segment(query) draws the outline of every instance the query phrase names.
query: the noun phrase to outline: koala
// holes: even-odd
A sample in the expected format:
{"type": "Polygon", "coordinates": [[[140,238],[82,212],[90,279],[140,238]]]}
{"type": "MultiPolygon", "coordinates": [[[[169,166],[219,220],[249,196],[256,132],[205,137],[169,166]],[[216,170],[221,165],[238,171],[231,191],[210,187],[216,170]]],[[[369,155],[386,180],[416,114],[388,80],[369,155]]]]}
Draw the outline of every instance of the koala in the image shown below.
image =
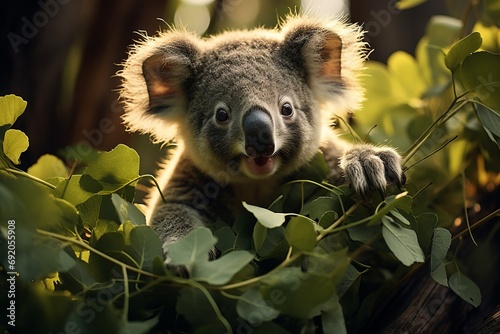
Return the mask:
{"type": "Polygon", "coordinates": [[[321,150],[329,167],[328,180],[336,185],[347,181],[362,198],[373,190],[384,191],[388,184],[404,184],[400,155],[391,147],[378,147],[366,144],[353,145],[338,139],[330,126],[332,115],[355,111],[364,97],[358,78],[367,54],[360,26],[333,20],[329,21],[300,16],[291,16],[286,19],[279,29],[257,29],[245,31],[230,31],[203,39],[182,30],[172,29],[144,39],[132,48],[118,75],[123,79],[120,94],[124,107],[123,121],[128,130],[150,134],[154,141],[166,143],[176,138],[178,146],[157,177],[166,201],[162,200],[157,191],[152,191],[148,203],[147,222],[160,236],[168,259],[168,246],[198,226],[209,226],[218,219],[231,223],[243,210],[242,201],[265,207],[271,204],[277,188],[288,180],[290,175],[305,165],[321,150]]]}

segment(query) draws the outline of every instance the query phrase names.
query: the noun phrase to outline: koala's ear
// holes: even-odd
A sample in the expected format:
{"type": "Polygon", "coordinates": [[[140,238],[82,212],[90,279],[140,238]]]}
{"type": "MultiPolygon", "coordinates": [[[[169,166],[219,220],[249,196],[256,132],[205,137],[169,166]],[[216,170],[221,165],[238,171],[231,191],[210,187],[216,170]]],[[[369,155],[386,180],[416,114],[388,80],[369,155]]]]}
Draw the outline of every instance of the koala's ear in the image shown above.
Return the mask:
{"type": "Polygon", "coordinates": [[[152,113],[156,113],[174,106],[183,93],[183,85],[185,81],[192,73],[192,64],[199,51],[196,45],[187,39],[181,39],[170,43],[157,50],[157,52],[145,60],[142,65],[142,71],[146,85],[149,97],[149,105],[148,112],[152,113]]]}
{"type": "Polygon", "coordinates": [[[282,29],[284,57],[288,57],[295,65],[305,69],[310,87],[320,102],[329,102],[336,103],[338,108],[332,112],[339,113],[357,108],[362,99],[363,91],[358,81],[359,73],[363,67],[363,63],[366,57],[364,53],[364,44],[361,40],[363,35],[359,26],[348,24],[335,20],[328,21],[304,17],[293,17],[288,19],[282,29]]]}
{"type": "Polygon", "coordinates": [[[186,108],[186,98],[184,90],[186,80],[193,74],[195,60],[201,52],[202,41],[189,33],[181,31],[169,31],[154,37],[146,37],[144,41],[134,46],[128,58],[123,65],[123,69],[117,73],[122,78],[122,85],[120,91],[120,97],[124,105],[125,112],[122,118],[128,130],[151,134],[154,139],[161,142],[169,141],[176,136],[178,127],[182,125],[186,108]]]}
{"type": "Polygon", "coordinates": [[[299,54],[302,62],[310,72],[314,71],[313,75],[321,76],[328,80],[341,82],[342,41],[339,36],[335,33],[317,26],[304,24],[295,27],[286,33],[284,41],[285,49],[289,54],[299,54]]]}

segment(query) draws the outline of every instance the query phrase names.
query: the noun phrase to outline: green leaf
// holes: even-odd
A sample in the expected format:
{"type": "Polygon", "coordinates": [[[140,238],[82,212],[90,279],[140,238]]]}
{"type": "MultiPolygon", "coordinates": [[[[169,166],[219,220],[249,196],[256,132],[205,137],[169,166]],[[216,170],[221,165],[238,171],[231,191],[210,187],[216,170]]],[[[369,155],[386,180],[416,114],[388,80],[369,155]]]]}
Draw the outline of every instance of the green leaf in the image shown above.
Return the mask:
{"type": "Polygon", "coordinates": [[[323,333],[347,334],[347,331],[344,318],[342,307],[339,302],[337,296],[333,295],[331,299],[321,306],[323,307],[321,316],[323,333]]]}
{"type": "Polygon", "coordinates": [[[209,251],[213,248],[217,241],[217,240],[213,235],[210,229],[205,227],[198,227],[189,232],[185,237],[169,245],[168,252],[169,257],[171,260],[170,264],[175,265],[184,265],[191,269],[195,262],[201,262],[208,261],[209,251]]]}
{"type": "Polygon", "coordinates": [[[146,223],[145,217],[143,213],[133,204],[127,201],[122,198],[117,194],[112,194],[111,197],[112,202],[117,212],[121,223],[123,224],[127,221],[130,221],[134,225],[145,225],[146,223]]]}
{"type": "Polygon", "coordinates": [[[412,99],[419,99],[427,88],[427,84],[425,82],[418,65],[416,59],[409,54],[403,51],[396,51],[387,59],[387,66],[394,84],[392,86],[392,94],[398,96],[400,100],[406,103],[412,103],[412,99]]]}
{"type": "Polygon", "coordinates": [[[500,137],[500,110],[496,111],[488,107],[478,103],[476,103],[475,108],[478,117],[482,125],[485,129],[493,134],[498,137],[500,137]]]}
{"type": "Polygon", "coordinates": [[[451,244],[451,233],[447,230],[443,228],[435,228],[432,240],[431,252],[430,263],[430,267],[431,271],[435,271],[444,260],[451,244]]]}
{"type": "Polygon", "coordinates": [[[261,224],[256,224],[254,225],[253,234],[253,242],[254,248],[258,253],[261,248],[266,240],[267,234],[268,229],[261,224]]]}
{"type": "MultiPolygon", "coordinates": [[[[335,286],[331,277],[324,275],[320,275],[304,272],[297,266],[292,268],[283,268],[268,275],[262,280],[263,283],[260,289],[264,300],[279,301],[273,304],[275,308],[284,314],[299,318],[307,319],[312,316],[311,311],[314,307],[322,304],[328,300],[335,291],[335,286]]],[[[319,311],[315,315],[319,315],[319,311]]]]}
{"type": "Polygon", "coordinates": [[[402,215],[397,209],[394,209],[390,211],[390,214],[400,222],[406,225],[410,226],[410,223],[407,218],[402,215]]]}
{"type": "Polygon", "coordinates": [[[445,63],[448,69],[450,69],[452,72],[456,70],[467,56],[476,51],[481,47],[482,41],[481,35],[477,32],[474,32],[458,41],[452,45],[445,58],[445,63]]]}
{"type": "Polygon", "coordinates": [[[7,125],[13,125],[19,116],[23,114],[27,105],[26,101],[16,95],[10,94],[11,95],[1,96],[0,99],[0,126],[7,125]]]}
{"type": "Polygon", "coordinates": [[[154,232],[152,228],[148,226],[135,226],[130,232],[130,239],[125,238],[126,244],[129,240],[129,244],[125,247],[125,252],[131,256],[139,265],[141,269],[151,272],[153,271],[153,264],[156,257],[163,258],[163,253],[162,244],[156,232],[154,232]]]}
{"type": "Polygon", "coordinates": [[[132,180],[139,176],[139,157],[136,151],[122,144],[120,144],[112,150],[108,152],[99,152],[98,157],[84,170],[83,175],[88,175],[83,180],[82,188],[90,192],[98,192],[101,194],[108,194],[116,191],[122,188],[132,180]],[[102,188],[96,189],[90,186],[89,177],[97,182],[102,188]],[[91,188],[85,188],[86,186],[91,188]]]}
{"type": "Polygon", "coordinates": [[[122,319],[120,328],[117,334],[144,334],[151,333],[152,329],[157,325],[159,320],[159,316],[150,319],[138,321],[129,321],[122,319]]]}
{"type": "Polygon", "coordinates": [[[396,8],[400,10],[404,10],[419,6],[420,5],[428,1],[426,0],[399,0],[395,5],[396,8]]]}
{"type": "Polygon", "coordinates": [[[212,306],[203,292],[198,289],[191,287],[187,287],[180,290],[178,296],[175,310],[181,315],[194,327],[202,327],[209,333],[225,333],[224,328],[218,319],[212,306]]]}
{"type": "Polygon", "coordinates": [[[19,159],[22,152],[26,151],[29,145],[29,141],[27,136],[22,131],[14,129],[10,129],[6,131],[3,143],[3,151],[8,158],[15,164],[21,164],[19,159]]]}
{"type": "Polygon", "coordinates": [[[68,201],[74,205],[78,205],[86,201],[95,194],[87,191],[80,187],[81,175],[73,175],[65,181],[59,183],[54,191],[54,196],[64,199],[68,201]]]}
{"type": "Polygon", "coordinates": [[[55,156],[50,154],[45,154],[40,157],[35,164],[28,168],[27,172],[32,175],[41,179],[47,181],[51,179],[60,177],[67,178],[68,176],[68,170],[62,160],[55,156]]]}
{"type": "Polygon", "coordinates": [[[263,322],[267,322],[276,318],[279,316],[280,312],[273,307],[274,304],[281,302],[280,295],[276,294],[272,295],[272,299],[265,300],[257,287],[252,287],[237,299],[236,310],[239,316],[247,321],[251,325],[255,327],[261,326],[263,322]]]}
{"type": "Polygon", "coordinates": [[[401,227],[400,225],[391,223],[387,221],[383,221],[382,234],[388,246],[396,257],[405,265],[409,266],[415,262],[425,262],[424,254],[418,242],[417,236],[414,230],[401,227]]]}
{"type": "MultiPolygon", "coordinates": [[[[108,290],[98,294],[101,296],[106,296],[107,299],[100,298],[100,302],[96,303],[96,299],[91,297],[87,298],[79,298],[71,313],[66,319],[65,330],[67,332],[96,333],[120,333],[119,331],[122,326],[123,319],[119,313],[112,306],[108,300],[115,296],[108,290]]],[[[119,290],[123,292],[123,287],[119,290]]]]}
{"type": "Polygon", "coordinates": [[[500,110],[500,54],[494,54],[484,51],[473,53],[465,58],[460,67],[460,79],[467,90],[473,92],[485,105],[493,110],[500,110]]]}
{"type": "MultiPolygon", "coordinates": [[[[132,265],[135,265],[124,255],[123,251],[125,246],[125,241],[122,232],[106,232],[94,243],[93,247],[102,252],[122,262],[132,265]]],[[[89,267],[93,277],[100,282],[104,282],[109,279],[114,266],[109,260],[102,257],[94,252],[90,252],[89,261],[89,267]]]]}
{"type": "Polygon", "coordinates": [[[436,214],[427,212],[429,213],[424,213],[416,217],[415,216],[416,220],[412,224],[412,228],[417,234],[418,239],[421,247],[425,254],[429,255],[431,248],[432,238],[434,233],[434,229],[436,228],[438,220],[438,216],[436,214]]]}
{"type": "Polygon", "coordinates": [[[448,280],[445,265],[442,261],[437,268],[433,271],[430,272],[430,276],[438,283],[444,286],[448,287],[448,280]]]}
{"type": "Polygon", "coordinates": [[[341,279],[341,280],[337,285],[337,292],[338,298],[342,298],[342,297],[346,292],[361,275],[361,273],[351,264],[349,264],[344,274],[341,279]]]}
{"type": "MultiPolygon", "coordinates": [[[[16,226],[16,252],[15,271],[19,272],[21,280],[27,283],[45,278],[55,272],[62,271],[66,271],[72,268],[77,263],[64,249],[66,245],[52,238],[43,237],[35,234],[31,231],[20,226],[16,226]]],[[[8,268],[7,263],[2,259],[4,267],[8,268]]]]}
{"type": "Polygon", "coordinates": [[[256,217],[258,222],[262,225],[267,228],[273,228],[281,226],[285,222],[286,214],[273,212],[267,209],[252,205],[243,202],[243,206],[256,217]]]}
{"type": "Polygon", "coordinates": [[[322,196],[315,199],[311,202],[309,216],[312,219],[319,219],[328,211],[341,212],[341,207],[338,199],[328,196],[322,196]]]}
{"type": "Polygon", "coordinates": [[[228,283],[233,277],[237,273],[253,260],[254,256],[253,254],[243,250],[237,250],[228,253],[217,260],[211,261],[199,262],[195,263],[192,273],[193,280],[204,281],[210,284],[217,285],[222,285],[228,283]]]}
{"type": "MultiPolygon", "coordinates": [[[[283,226],[271,229],[267,229],[264,242],[257,252],[261,259],[271,258],[276,257],[284,256],[289,247],[285,237],[285,230],[283,226]]],[[[255,225],[260,225],[259,223],[255,225]]]]}
{"type": "Polygon", "coordinates": [[[287,240],[290,246],[291,246],[302,251],[311,251],[315,247],[316,243],[316,239],[317,235],[315,230],[314,223],[310,220],[303,217],[299,216],[297,217],[293,217],[288,223],[286,227],[285,234],[287,240]]]}
{"type": "Polygon", "coordinates": [[[326,228],[327,228],[333,224],[337,220],[339,216],[338,216],[337,212],[331,211],[326,211],[321,217],[319,221],[319,226],[316,225],[315,228],[318,228],[316,229],[321,230],[317,227],[326,228]]]}
{"type": "Polygon", "coordinates": [[[481,302],[481,293],[477,285],[469,278],[459,271],[452,275],[449,279],[449,285],[452,290],[460,297],[475,307],[479,306],[481,302]]]}
{"type": "Polygon", "coordinates": [[[381,207],[378,211],[370,220],[367,225],[369,226],[373,225],[378,224],[382,217],[389,213],[395,208],[400,208],[407,212],[411,211],[412,198],[406,194],[408,193],[406,192],[396,195],[392,195],[386,198],[385,201],[386,205],[381,207]]]}

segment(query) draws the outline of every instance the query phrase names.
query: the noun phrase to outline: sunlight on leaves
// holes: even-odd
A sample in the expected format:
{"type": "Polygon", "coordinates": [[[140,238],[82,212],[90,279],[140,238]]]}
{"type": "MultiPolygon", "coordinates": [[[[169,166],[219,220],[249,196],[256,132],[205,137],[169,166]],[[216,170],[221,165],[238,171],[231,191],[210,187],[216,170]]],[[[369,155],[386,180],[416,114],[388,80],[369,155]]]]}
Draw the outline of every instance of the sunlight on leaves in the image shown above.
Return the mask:
{"type": "Polygon", "coordinates": [[[285,222],[286,214],[282,213],[276,213],[264,208],[248,204],[245,202],[243,202],[243,206],[256,217],[257,221],[262,225],[267,228],[273,228],[281,226],[285,222]]]}
{"type": "Polygon", "coordinates": [[[27,105],[26,101],[15,95],[12,94],[4,96],[0,96],[0,126],[7,125],[13,125],[19,116],[23,114],[27,105]]]}
{"type": "Polygon", "coordinates": [[[5,136],[3,142],[3,151],[8,158],[16,165],[20,164],[20,155],[28,149],[29,143],[28,137],[22,131],[14,129],[10,129],[6,131],[5,136]]]}
{"type": "Polygon", "coordinates": [[[454,44],[452,46],[448,52],[445,57],[445,63],[448,69],[450,69],[452,72],[456,70],[466,57],[472,53],[472,52],[476,51],[481,47],[482,41],[481,35],[477,32],[474,32],[463,38],[454,44]]]}

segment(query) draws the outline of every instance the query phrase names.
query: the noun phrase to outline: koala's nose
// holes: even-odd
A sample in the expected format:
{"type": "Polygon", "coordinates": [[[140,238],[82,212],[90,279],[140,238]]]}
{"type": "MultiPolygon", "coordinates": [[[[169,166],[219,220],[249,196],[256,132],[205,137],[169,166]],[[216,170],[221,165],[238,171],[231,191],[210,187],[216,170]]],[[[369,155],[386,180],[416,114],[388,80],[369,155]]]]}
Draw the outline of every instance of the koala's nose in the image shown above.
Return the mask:
{"type": "Polygon", "coordinates": [[[273,155],[275,147],[273,135],[273,123],[269,114],[259,109],[253,109],[244,116],[242,125],[245,138],[245,150],[247,155],[252,158],[260,156],[264,156],[268,157],[273,155]]]}

